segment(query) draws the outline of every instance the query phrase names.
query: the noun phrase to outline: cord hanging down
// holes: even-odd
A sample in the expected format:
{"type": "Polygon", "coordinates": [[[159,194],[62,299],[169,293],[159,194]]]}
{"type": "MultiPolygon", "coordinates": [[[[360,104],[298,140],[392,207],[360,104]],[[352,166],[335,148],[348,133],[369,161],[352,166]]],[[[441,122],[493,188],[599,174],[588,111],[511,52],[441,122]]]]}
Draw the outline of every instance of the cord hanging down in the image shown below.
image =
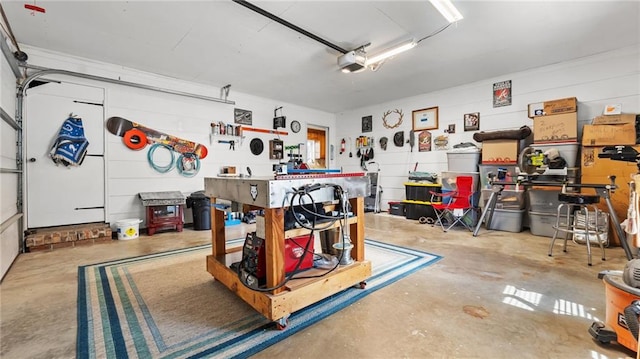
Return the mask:
{"type": "Polygon", "coordinates": [[[286,275],[282,282],[270,288],[261,287],[259,281],[259,256],[256,250],[264,244],[264,240],[258,237],[255,232],[247,235],[243,249],[243,255],[241,261],[233,264],[241,283],[248,288],[260,292],[269,292],[283,287],[292,279],[306,279],[322,277],[334,271],[341,265],[348,265],[354,263],[350,253],[353,246],[350,239],[348,219],[350,211],[347,193],[341,186],[334,184],[312,184],[295,188],[290,192],[292,196],[289,202],[291,206],[289,210],[298,227],[311,230],[305,244],[301,244],[292,239],[290,240],[302,254],[297,261],[294,269],[286,275]],[[334,244],[334,248],[339,252],[337,258],[324,254],[318,255],[311,250],[315,232],[330,228],[341,219],[345,221],[339,225],[342,240],[334,244]],[[336,215],[328,215],[324,213],[319,213],[311,209],[317,207],[311,193],[326,188],[334,188],[335,197],[340,198],[340,212],[336,215]],[[327,269],[327,271],[317,275],[303,276],[296,275],[304,269],[303,264],[308,255],[314,255],[314,261],[326,260],[329,256],[331,268],[325,267],[317,267],[327,269]],[[320,220],[327,225],[318,226],[316,220],[320,220]],[[301,209],[301,213],[297,212],[297,207],[301,209]],[[300,206],[293,206],[296,202],[300,206]],[[310,208],[302,204],[307,203],[310,208]],[[311,222],[305,218],[312,218],[311,222]]]}

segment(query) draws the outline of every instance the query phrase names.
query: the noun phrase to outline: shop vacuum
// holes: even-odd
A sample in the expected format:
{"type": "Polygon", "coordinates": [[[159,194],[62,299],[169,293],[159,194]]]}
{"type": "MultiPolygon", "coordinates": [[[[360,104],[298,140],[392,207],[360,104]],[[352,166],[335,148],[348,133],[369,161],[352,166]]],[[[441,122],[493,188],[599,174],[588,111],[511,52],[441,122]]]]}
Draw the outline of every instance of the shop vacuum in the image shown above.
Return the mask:
{"type": "Polygon", "coordinates": [[[606,316],[605,323],[599,322],[594,322],[589,329],[589,332],[593,338],[604,344],[614,341],[635,352],[638,350],[638,334],[639,326],[638,317],[640,313],[640,259],[635,259],[628,262],[623,272],[617,271],[601,272],[598,277],[602,279],[605,285],[606,311],[606,316]]]}
{"type": "MultiPolygon", "coordinates": [[[[623,271],[604,271],[599,273],[598,278],[603,279],[605,286],[606,308],[606,323],[595,322],[589,327],[589,332],[595,340],[605,344],[615,341],[634,352],[638,352],[638,343],[640,307],[640,259],[633,259],[626,239],[621,241],[627,255],[628,261],[623,271]]],[[[613,147],[605,147],[598,156],[621,161],[636,162],[640,171],[640,155],[630,146],[615,146],[613,147]]],[[[639,223],[635,223],[635,229],[627,232],[632,234],[635,243],[640,242],[640,234],[637,227],[639,223]]],[[[633,195],[630,199],[630,206],[638,206],[638,197],[633,195]]],[[[631,194],[636,192],[635,181],[631,182],[631,194]]],[[[637,216],[635,212],[632,219],[637,221],[637,216]]],[[[627,226],[633,225],[627,222],[627,226]]]]}

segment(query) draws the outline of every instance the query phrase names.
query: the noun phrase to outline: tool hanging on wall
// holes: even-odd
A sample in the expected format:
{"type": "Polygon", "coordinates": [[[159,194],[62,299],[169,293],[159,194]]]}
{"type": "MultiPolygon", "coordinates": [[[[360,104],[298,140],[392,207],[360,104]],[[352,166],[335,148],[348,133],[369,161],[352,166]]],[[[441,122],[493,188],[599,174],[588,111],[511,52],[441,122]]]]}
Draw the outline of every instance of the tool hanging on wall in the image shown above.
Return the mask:
{"type": "MultiPolygon", "coordinates": [[[[356,138],[357,158],[367,157],[363,161],[367,161],[371,159],[373,154],[373,147],[375,144],[375,138],[366,136],[360,136],[356,138]]],[[[362,166],[362,160],[361,163],[362,166]]]]}
{"type": "Polygon", "coordinates": [[[374,151],[373,147],[375,144],[375,139],[372,137],[363,136],[359,136],[356,140],[356,145],[358,149],[358,156],[361,160],[360,165],[362,169],[367,170],[367,165],[366,167],[367,162],[373,159],[374,155],[374,151]]]}
{"type": "Polygon", "coordinates": [[[352,142],[351,137],[348,138],[349,144],[349,157],[353,157],[352,153],[352,149],[351,148],[352,142]]]}
{"type": "Polygon", "coordinates": [[[346,142],[344,138],[342,138],[340,146],[340,150],[339,154],[343,154],[346,150],[346,142]]]}
{"type": "Polygon", "coordinates": [[[415,143],[415,132],[412,130],[410,130],[409,133],[409,138],[408,142],[410,147],[410,152],[413,152],[413,150],[415,143]]]}
{"type": "Polygon", "coordinates": [[[288,131],[280,131],[269,129],[256,128],[256,127],[241,126],[241,131],[248,131],[252,132],[263,133],[279,135],[288,135],[288,131]]]}
{"type": "Polygon", "coordinates": [[[229,149],[235,151],[235,141],[233,140],[218,140],[218,143],[227,144],[229,144],[229,149]]]}

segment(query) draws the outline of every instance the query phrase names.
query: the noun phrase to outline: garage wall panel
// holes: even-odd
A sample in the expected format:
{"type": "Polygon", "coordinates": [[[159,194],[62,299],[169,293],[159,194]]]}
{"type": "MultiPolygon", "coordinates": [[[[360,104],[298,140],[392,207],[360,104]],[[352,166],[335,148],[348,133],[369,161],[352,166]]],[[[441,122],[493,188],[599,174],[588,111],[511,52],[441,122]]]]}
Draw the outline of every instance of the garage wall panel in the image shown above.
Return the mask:
{"type": "MultiPolygon", "coordinates": [[[[405,131],[405,140],[412,127],[412,110],[439,106],[439,128],[431,131],[433,137],[444,135],[449,124],[454,124],[457,132],[449,135],[449,146],[464,142],[474,142],[472,131],[464,132],[463,117],[465,113],[480,112],[480,131],[489,131],[508,129],[516,129],[524,125],[533,127],[533,121],[527,117],[527,104],[566,97],[577,97],[579,104],[578,117],[580,135],[582,125],[589,123],[594,116],[599,115],[606,104],[620,103],[624,113],[640,113],[640,50],[632,47],[522,72],[508,74],[466,85],[407,98],[337,114],[337,121],[342,124],[340,138],[350,136],[353,140],[361,133],[360,121],[352,121],[367,115],[373,115],[373,132],[367,135],[378,138],[385,136],[390,140],[386,151],[376,149],[375,161],[380,164],[380,184],[384,190],[382,197],[382,209],[387,209],[388,201],[405,199],[404,184],[408,174],[418,164],[417,171],[439,173],[448,169],[446,151],[418,152],[416,148],[410,153],[408,143],[401,147],[394,146],[392,141],[395,131],[405,131]],[[492,108],[492,84],[504,80],[512,80],[512,106],[492,108]],[[394,109],[400,109],[404,111],[403,124],[395,129],[384,129],[382,122],[382,113],[394,109]]],[[[359,158],[337,155],[338,165],[348,171],[360,170],[359,158]]]]}
{"type": "MultiPolygon", "coordinates": [[[[335,114],[328,113],[281,102],[276,99],[262,98],[234,91],[232,86],[228,98],[236,102],[236,106],[114,84],[57,75],[56,79],[60,79],[100,86],[106,89],[105,120],[112,116],[122,117],[184,139],[203,144],[208,148],[208,156],[201,160],[199,173],[193,178],[183,177],[174,169],[167,173],[158,173],[150,167],[147,156],[149,146],[139,151],[132,151],[125,147],[121,138],[106,132],[105,137],[107,209],[107,220],[113,224],[117,220],[135,217],[144,219],[144,209],[138,197],[138,192],[159,191],[180,191],[186,195],[204,188],[204,178],[218,175],[222,166],[235,166],[242,172],[246,173],[246,167],[251,167],[254,176],[266,176],[272,174],[271,164],[278,162],[269,160],[266,150],[258,157],[250,153],[249,142],[252,138],[261,138],[267,148],[269,139],[274,139],[273,135],[246,132],[244,141],[235,145],[235,151],[229,149],[229,144],[218,143],[218,140],[238,140],[238,138],[222,137],[210,138],[211,122],[233,123],[234,107],[249,110],[253,113],[253,127],[271,129],[274,109],[281,106],[288,122],[296,119],[303,124],[303,132],[282,137],[286,144],[296,144],[306,141],[305,124],[310,123],[327,127],[335,131],[335,114]]],[[[219,97],[219,88],[181,81],[108,64],[91,61],[35,48],[27,47],[31,64],[79,72],[212,97],[219,97]]],[[[158,164],[169,163],[160,161],[167,155],[161,150],[156,150],[158,164]]],[[[191,218],[185,217],[186,222],[190,222],[191,218]]]]}

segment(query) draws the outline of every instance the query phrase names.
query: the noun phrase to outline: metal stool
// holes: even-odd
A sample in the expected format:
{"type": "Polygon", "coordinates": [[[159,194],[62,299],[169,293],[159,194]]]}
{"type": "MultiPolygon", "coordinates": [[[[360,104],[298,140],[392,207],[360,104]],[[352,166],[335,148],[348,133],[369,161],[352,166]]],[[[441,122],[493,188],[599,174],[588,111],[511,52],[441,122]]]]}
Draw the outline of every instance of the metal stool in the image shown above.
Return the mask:
{"type": "Polygon", "coordinates": [[[606,260],[605,255],[604,243],[598,230],[598,208],[594,205],[600,202],[600,195],[590,195],[575,193],[560,193],[557,198],[561,203],[557,209],[556,223],[553,227],[555,230],[553,238],[551,239],[548,256],[552,256],[553,246],[559,231],[565,232],[563,251],[567,253],[567,240],[569,233],[574,234],[577,229],[585,231],[587,252],[588,256],[588,266],[592,265],[590,240],[589,235],[591,229],[594,232],[602,251],[602,261],[606,260]],[[584,228],[576,228],[576,225],[571,222],[571,214],[576,212],[576,206],[578,212],[583,212],[585,217],[584,228]],[[564,228],[560,225],[561,212],[563,208],[566,208],[566,222],[564,228]],[[590,224],[590,213],[589,206],[591,206],[595,215],[595,223],[592,228],[590,224]]]}

